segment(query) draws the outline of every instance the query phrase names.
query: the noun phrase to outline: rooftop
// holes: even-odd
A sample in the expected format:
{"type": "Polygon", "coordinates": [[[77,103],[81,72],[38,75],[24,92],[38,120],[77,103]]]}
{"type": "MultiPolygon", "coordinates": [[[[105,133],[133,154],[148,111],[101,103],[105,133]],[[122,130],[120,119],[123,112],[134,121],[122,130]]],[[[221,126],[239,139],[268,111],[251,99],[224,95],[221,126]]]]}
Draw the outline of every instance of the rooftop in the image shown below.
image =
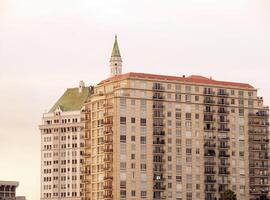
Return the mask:
{"type": "Polygon", "coordinates": [[[19,182],[15,181],[1,181],[0,179],[0,185],[11,186],[19,187],[17,186],[19,186],[19,182]]]}
{"type": "Polygon", "coordinates": [[[83,107],[84,103],[87,99],[89,96],[89,87],[83,87],[81,92],[79,92],[79,88],[68,88],[65,92],[50,110],[49,112],[53,112],[59,107],[60,107],[62,111],[72,111],[79,110],[83,107]]]}
{"type": "Polygon", "coordinates": [[[156,79],[160,80],[179,81],[190,83],[201,84],[222,86],[225,87],[235,87],[247,89],[254,89],[254,87],[249,84],[245,83],[231,82],[214,80],[214,79],[201,76],[197,75],[192,75],[187,77],[183,76],[177,76],[159,75],[155,74],[139,73],[132,72],[124,74],[114,76],[100,82],[99,85],[100,85],[107,82],[117,80],[119,79],[132,77],[137,78],[156,79]]]}

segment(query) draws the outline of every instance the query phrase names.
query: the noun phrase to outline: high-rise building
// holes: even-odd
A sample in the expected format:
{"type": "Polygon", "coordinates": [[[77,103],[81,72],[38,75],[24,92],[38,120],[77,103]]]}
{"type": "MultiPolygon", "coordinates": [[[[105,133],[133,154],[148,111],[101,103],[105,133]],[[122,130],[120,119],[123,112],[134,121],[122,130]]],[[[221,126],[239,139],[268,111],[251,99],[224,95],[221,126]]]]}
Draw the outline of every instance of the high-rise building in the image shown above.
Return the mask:
{"type": "Polygon", "coordinates": [[[117,41],[115,40],[110,64],[111,70],[111,77],[101,82],[93,88],[93,93],[85,105],[85,179],[85,195],[87,200],[137,200],[141,199],[154,200],[164,199],[171,200],[216,200],[223,199],[225,191],[232,190],[239,200],[251,200],[266,199],[269,195],[269,108],[264,106],[262,97],[258,97],[256,88],[248,84],[243,83],[219,81],[201,76],[171,76],[137,73],[131,73],[121,74],[122,61],[117,41]]]}
{"type": "Polygon", "coordinates": [[[84,117],[84,103],[89,96],[89,87],[85,87],[83,82],[81,81],[78,88],[68,88],[63,95],[50,110],[50,111],[43,114],[42,123],[39,127],[41,132],[41,199],[59,200],[57,199],[66,200],[68,199],[73,200],[80,200],[84,198],[84,183],[83,179],[84,165],[84,124],[82,121],[84,117]]]}

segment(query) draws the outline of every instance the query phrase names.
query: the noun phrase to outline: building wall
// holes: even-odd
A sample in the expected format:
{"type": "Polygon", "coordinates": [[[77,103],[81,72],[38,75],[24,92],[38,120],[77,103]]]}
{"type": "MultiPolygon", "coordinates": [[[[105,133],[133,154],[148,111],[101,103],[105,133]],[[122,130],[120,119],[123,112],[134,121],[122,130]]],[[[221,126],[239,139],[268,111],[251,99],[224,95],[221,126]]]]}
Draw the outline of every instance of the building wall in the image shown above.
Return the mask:
{"type": "Polygon", "coordinates": [[[84,193],[84,186],[83,182],[84,174],[83,175],[84,167],[84,125],[81,120],[84,114],[80,110],[76,111],[69,111],[63,112],[58,108],[54,113],[44,113],[42,120],[42,125],[40,126],[41,134],[41,186],[41,199],[70,199],[74,200],[83,198],[84,193]]]}
{"type": "MultiPolygon", "coordinates": [[[[110,81],[95,87],[95,93],[86,105],[90,117],[86,124],[88,127],[86,149],[88,155],[86,159],[87,166],[86,199],[158,199],[157,194],[166,199],[188,200],[193,199],[220,199],[225,190],[232,189],[237,195],[239,200],[259,198],[261,187],[268,188],[268,172],[262,177],[260,169],[256,169],[256,181],[260,182],[263,178],[264,185],[256,183],[257,193],[250,195],[250,189],[253,183],[250,186],[250,149],[254,147],[254,142],[250,143],[250,115],[262,111],[266,113],[265,125],[265,142],[268,137],[268,108],[264,107],[262,99],[257,97],[257,90],[250,88],[242,88],[227,85],[221,86],[205,84],[188,83],[177,81],[167,81],[155,79],[123,78],[122,80],[110,81]],[[97,143],[108,136],[103,133],[108,125],[113,129],[111,144],[97,143]],[[164,133],[158,136],[154,136],[154,125],[157,121],[161,122],[159,126],[164,133]],[[154,171],[156,158],[160,161],[163,170],[154,171]],[[107,174],[111,174],[113,170],[112,185],[107,187],[110,181],[105,181],[107,174]],[[161,103],[162,109],[157,113],[153,107],[157,102],[161,103]],[[105,117],[107,112],[111,112],[112,124],[107,122],[105,117]],[[109,171],[105,160],[109,154],[111,163],[109,171]],[[113,105],[109,108],[105,106],[108,100],[113,105]],[[162,153],[156,151],[155,145],[161,149],[162,153]],[[112,148],[112,152],[103,150],[108,147],[112,148]],[[160,184],[157,189],[154,184],[160,184]],[[106,184],[106,189],[102,189],[106,184]],[[112,196],[108,194],[112,191],[112,196]],[[96,170],[99,165],[99,171],[96,170]]],[[[265,147],[268,152],[268,139],[265,147]]],[[[268,156],[264,161],[268,164],[268,156]]],[[[256,162],[261,162],[259,158],[256,162]]]]}

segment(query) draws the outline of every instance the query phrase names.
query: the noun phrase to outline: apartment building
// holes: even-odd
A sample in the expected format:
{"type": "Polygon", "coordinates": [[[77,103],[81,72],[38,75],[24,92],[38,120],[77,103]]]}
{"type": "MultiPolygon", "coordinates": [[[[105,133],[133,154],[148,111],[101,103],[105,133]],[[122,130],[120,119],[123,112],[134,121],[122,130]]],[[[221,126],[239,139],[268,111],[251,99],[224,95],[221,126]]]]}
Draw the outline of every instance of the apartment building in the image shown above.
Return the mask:
{"type": "Polygon", "coordinates": [[[139,73],[130,73],[122,74],[122,61],[116,37],[110,62],[111,76],[94,87],[93,92],[85,104],[85,196],[87,200],[137,200],[141,199],[154,200],[164,199],[189,200],[215,200],[222,199],[226,190],[233,190],[239,200],[253,200],[266,199],[269,195],[269,108],[263,104],[263,98],[258,96],[256,88],[248,84],[243,83],[219,81],[201,76],[170,76],[139,73]]]}
{"type": "Polygon", "coordinates": [[[89,96],[90,88],[85,86],[83,82],[81,81],[78,88],[69,88],[48,112],[44,113],[42,119],[42,123],[39,127],[41,132],[41,199],[48,200],[46,199],[55,200],[59,199],[64,200],[80,200],[84,198],[84,153],[85,149],[84,128],[84,124],[82,121],[84,117],[84,103],[89,96]]]}

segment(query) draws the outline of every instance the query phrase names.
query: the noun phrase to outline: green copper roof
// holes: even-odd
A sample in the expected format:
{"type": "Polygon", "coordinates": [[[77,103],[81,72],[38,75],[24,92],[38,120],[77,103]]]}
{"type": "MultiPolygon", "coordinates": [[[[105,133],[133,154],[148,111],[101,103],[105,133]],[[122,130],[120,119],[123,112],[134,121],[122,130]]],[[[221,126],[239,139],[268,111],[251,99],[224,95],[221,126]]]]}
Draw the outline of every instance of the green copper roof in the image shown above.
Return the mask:
{"type": "Polygon", "coordinates": [[[112,52],[111,57],[121,57],[119,48],[117,40],[117,36],[115,36],[115,42],[114,43],[112,52]]]}
{"type": "Polygon", "coordinates": [[[88,87],[84,87],[83,89],[82,87],[82,91],[80,94],[78,88],[71,88],[66,90],[65,92],[56,103],[50,110],[49,112],[53,112],[59,107],[60,107],[62,111],[69,111],[80,110],[83,106],[84,103],[87,99],[89,95],[89,89],[88,87]]]}

